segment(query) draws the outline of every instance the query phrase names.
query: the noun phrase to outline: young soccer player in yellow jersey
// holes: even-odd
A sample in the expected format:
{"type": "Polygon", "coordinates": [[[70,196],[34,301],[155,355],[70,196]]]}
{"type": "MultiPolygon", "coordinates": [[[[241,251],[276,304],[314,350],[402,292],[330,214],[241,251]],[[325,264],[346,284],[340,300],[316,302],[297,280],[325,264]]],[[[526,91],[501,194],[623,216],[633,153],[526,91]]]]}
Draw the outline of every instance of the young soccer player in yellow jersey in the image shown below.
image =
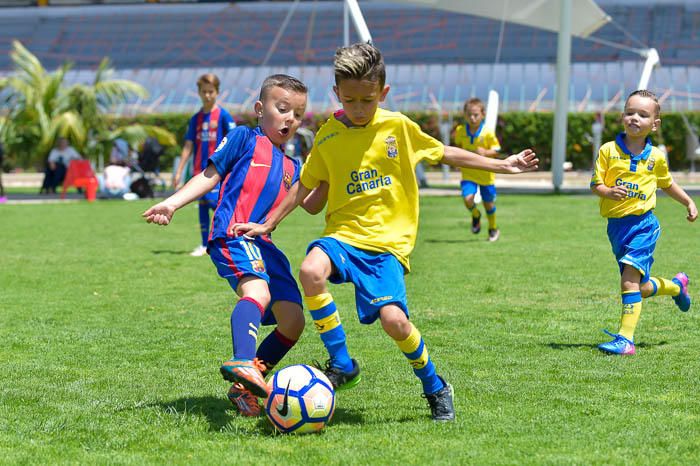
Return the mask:
{"type": "Polygon", "coordinates": [[[658,295],[671,295],[680,310],[686,312],[690,308],[691,300],[687,290],[689,279],[685,273],[679,273],[671,280],[650,276],[655,246],[660,234],[660,226],[654,214],[657,187],[687,208],[687,219],[692,223],[698,216],[696,205],[683,189],[672,181],[665,155],[657,148],[652,146],[649,135],[657,130],[661,124],[659,103],[655,95],[647,90],[639,90],[632,93],[627,99],[622,117],[625,132],[618,135],[615,141],[608,142],[601,147],[591,182],[591,190],[600,197],[600,211],[602,216],[608,218],[607,233],[621,273],[622,313],[620,328],[617,334],[604,331],[614,339],[598,346],[600,350],[610,354],[635,355],[634,332],[640,316],[643,299],[658,295]]]}
{"type": "Polygon", "coordinates": [[[311,152],[303,168],[296,197],[290,193],[262,225],[246,223],[233,226],[238,233],[254,236],[271,231],[315,186],[327,190],[326,226],[322,237],[309,245],[306,257],[301,266],[300,279],[312,318],[330,357],[324,372],[336,388],[350,388],[360,381],[360,367],[349,355],[345,335],[335,303],[327,287],[328,279],[333,283],[352,282],[355,286],[357,312],[361,323],[369,324],[379,319],[383,328],[405,355],[422,384],[424,395],[430,405],[433,420],[454,420],[453,388],[437,373],[421,334],[409,319],[404,278],[410,268],[409,255],[414,246],[418,221],[418,187],[414,167],[421,160],[509,173],[517,173],[536,169],[538,160],[530,149],[503,160],[488,159],[455,147],[446,146],[421,131],[419,126],[400,113],[379,109],[378,104],[384,100],[390,88],[385,85],[385,67],[380,51],[370,44],[357,44],[337,49],[334,63],[335,83],[334,90],[344,108],[332,116],[318,132],[311,152]]]}
{"type": "MultiPolygon", "coordinates": [[[[461,186],[462,196],[466,207],[471,213],[472,225],[471,232],[477,235],[481,229],[481,214],[474,200],[478,188],[484,203],[489,225],[488,240],[492,242],[498,240],[500,234],[496,221],[496,210],[495,201],[496,197],[495,176],[494,172],[471,168],[461,168],[462,176],[461,186]]],[[[465,101],[464,110],[465,124],[458,126],[455,131],[455,141],[456,145],[485,157],[498,157],[500,149],[500,144],[494,132],[484,127],[485,107],[482,101],[476,97],[465,101]]]]}

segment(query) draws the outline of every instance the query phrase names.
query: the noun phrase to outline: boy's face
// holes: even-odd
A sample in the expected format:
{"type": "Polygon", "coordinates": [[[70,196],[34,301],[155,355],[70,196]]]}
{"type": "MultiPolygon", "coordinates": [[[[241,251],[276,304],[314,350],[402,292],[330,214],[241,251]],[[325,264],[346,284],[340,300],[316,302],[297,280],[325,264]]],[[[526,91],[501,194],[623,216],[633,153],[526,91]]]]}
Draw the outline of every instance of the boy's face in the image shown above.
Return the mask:
{"type": "Polygon", "coordinates": [[[372,119],[380,102],[383,102],[390,89],[389,86],[380,87],[379,83],[375,81],[361,80],[342,80],[333,89],[343,108],[348,119],[356,126],[363,126],[369,123],[372,119]]]}
{"type": "Polygon", "coordinates": [[[260,124],[264,133],[276,146],[280,146],[286,143],[294,134],[301,124],[304,116],[307,102],[307,94],[291,91],[278,87],[271,87],[265,94],[262,101],[255,102],[255,110],[260,120],[260,124]]]}
{"type": "Polygon", "coordinates": [[[206,83],[202,83],[198,89],[198,93],[204,107],[212,107],[216,102],[218,96],[218,92],[214,85],[206,83]]]}
{"type": "Polygon", "coordinates": [[[481,106],[477,105],[469,105],[465,113],[465,118],[471,127],[476,127],[480,124],[484,117],[484,112],[481,106]]]}
{"type": "Polygon", "coordinates": [[[634,95],[627,100],[624,111],[622,115],[622,121],[627,135],[634,137],[645,137],[652,132],[656,131],[660,125],[661,121],[656,114],[656,103],[651,98],[638,95],[634,95]]]}

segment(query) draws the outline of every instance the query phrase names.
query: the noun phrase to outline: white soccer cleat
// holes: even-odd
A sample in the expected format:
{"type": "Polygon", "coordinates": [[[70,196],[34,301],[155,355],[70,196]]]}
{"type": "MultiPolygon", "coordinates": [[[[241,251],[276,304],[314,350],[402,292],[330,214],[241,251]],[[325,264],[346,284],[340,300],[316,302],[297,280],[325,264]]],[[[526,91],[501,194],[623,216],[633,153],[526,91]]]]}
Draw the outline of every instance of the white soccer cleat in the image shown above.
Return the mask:
{"type": "Polygon", "coordinates": [[[190,256],[197,257],[199,257],[203,256],[207,254],[207,248],[204,246],[200,245],[195,248],[190,254],[190,256]]]}

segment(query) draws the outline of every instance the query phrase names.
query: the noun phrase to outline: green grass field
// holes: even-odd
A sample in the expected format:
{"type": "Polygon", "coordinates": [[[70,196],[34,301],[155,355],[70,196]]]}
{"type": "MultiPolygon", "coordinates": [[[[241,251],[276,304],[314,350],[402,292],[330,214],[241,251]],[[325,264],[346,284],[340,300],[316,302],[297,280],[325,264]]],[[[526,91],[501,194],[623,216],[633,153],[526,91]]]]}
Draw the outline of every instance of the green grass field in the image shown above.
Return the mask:
{"type": "MultiPolygon", "coordinates": [[[[236,297],[207,258],[191,258],[187,253],[197,243],[195,207],[181,210],[167,229],[146,224],[139,218],[148,202],[110,202],[0,206],[0,464],[144,464],[696,464],[700,459],[700,406],[698,398],[700,324],[698,304],[682,315],[667,297],[646,301],[637,335],[638,355],[626,358],[603,356],[595,346],[606,339],[601,328],[616,331],[620,313],[618,275],[594,197],[503,196],[498,203],[502,240],[493,244],[470,233],[459,198],[422,198],[421,226],[407,285],[413,320],[422,332],[439,372],[455,386],[457,419],[454,423],[434,423],[407,361],[379,325],[361,326],[356,319],[352,286],[332,286],[347,331],[351,353],[362,364],[363,382],[354,389],[338,393],[336,416],[322,434],[296,437],[272,434],[265,419],[239,418],[225,397],[227,386],[218,373],[219,364],[230,356],[229,315],[236,297]]],[[[686,223],[684,208],[663,197],[656,212],[665,230],[657,247],[655,275],[670,277],[681,269],[700,280],[698,226],[686,223]]],[[[321,233],[322,219],[297,212],[276,231],[275,239],[298,268],[307,243],[321,233]]],[[[289,364],[325,360],[325,351],[307,316],[307,331],[285,362],[289,364]]]]}

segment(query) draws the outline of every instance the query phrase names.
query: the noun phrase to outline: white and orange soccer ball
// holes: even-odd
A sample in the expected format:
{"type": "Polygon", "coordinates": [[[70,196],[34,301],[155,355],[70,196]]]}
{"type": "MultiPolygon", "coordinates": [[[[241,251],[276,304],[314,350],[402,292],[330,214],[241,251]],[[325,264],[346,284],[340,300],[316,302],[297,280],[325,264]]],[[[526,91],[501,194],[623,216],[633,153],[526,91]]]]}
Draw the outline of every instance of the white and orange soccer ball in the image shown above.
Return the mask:
{"type": "Polygon", "coordinates": [[[334,412],[335,406],[335,393],[331,383],[325,375],[317,369],[306,365],[292,365],[277,371],[270,380],[271,393],[265,402],[265,412],[275,429],[283,433],[308,433],[320,431],[330,420],[334,412]]]}

